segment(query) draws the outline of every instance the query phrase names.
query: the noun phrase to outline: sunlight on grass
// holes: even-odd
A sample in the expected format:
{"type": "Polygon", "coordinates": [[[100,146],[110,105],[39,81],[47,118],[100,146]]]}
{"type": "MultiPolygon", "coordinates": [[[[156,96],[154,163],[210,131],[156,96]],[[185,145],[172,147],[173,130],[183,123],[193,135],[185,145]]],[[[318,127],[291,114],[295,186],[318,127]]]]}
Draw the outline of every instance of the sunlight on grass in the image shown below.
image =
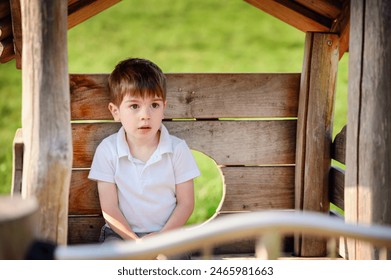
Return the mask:
{"type": "Polygon", "coordinates": [[[194,224],[202,222],[207,220],[212,217],[215,213],[222,199],[223,193],[223,185],[222,174],[220,170],[215,161],[206,155],[200,152],[192,150],[193,154],[200,169],[201,175],[195,179],[195,209],[193,213],[188,222],[188,224],[194,224]]]}

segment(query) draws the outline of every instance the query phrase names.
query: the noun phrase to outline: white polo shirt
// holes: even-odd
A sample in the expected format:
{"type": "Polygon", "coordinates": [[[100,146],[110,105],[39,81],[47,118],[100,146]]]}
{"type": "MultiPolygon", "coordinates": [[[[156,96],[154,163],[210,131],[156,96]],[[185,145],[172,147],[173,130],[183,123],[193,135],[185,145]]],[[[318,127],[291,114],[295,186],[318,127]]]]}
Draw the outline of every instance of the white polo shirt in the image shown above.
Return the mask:
{"type": "Polygon", "coordinates": [[[118,192],[119,207],[134,232],[138,233],[159,231],[165,224],[176,206],[176,185],[187,181],[200,175],[200,172],[188,146],[185,141],[169,134],[164,125],[162,125],[159,143],[157,148],[149,160],[145,163],[133,157],[127,144],[123,127],[116,133],[104,139],[99,145],[96,150],[88,178],[92,180],[109,182],[116,184],[118,192]]]}

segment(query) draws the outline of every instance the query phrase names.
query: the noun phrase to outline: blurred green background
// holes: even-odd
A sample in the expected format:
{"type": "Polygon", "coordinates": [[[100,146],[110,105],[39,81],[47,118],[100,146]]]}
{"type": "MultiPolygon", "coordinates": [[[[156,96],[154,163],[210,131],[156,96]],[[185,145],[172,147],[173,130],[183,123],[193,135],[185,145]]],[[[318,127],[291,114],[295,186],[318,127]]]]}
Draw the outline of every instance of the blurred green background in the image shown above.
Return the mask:
{"type": "MultiPolygon", "coordinates": [[[[301,72],[305,34],[241,0],[125,0],[68,31],[69,73],[109,73],[117,62],[127,57],[145,57],[155,62],[166,72],[301,72]]],[[[21,72],[15,68],[15,61],[0,65],[0,194],[8,194],[11,186],[12,164],[12,142],[16,129],[21,126],[21,72]]],[[[205,219],[212,214],[220,201],[222,190],[218,167],[209,164],[204,155],[196,153],[203,176],[196,181],[197,195],[197,209],[191,218],[191,223],[205,219]]],[[[346,124],[347,111],[347,71],[348,57],[346,53],[339,64],[336,102],[334,118],[334,135],[346,124]]]]}

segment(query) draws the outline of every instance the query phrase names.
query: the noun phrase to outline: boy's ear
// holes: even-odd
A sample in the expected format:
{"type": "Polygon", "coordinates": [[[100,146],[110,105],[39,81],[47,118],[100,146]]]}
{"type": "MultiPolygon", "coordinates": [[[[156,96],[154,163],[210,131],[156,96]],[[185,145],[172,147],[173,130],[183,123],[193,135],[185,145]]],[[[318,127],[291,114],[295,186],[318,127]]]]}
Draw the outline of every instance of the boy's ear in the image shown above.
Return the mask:
{"type": "Polygon", "coordinates": [[[120,121],[119,110],[119,108],[114,104],[110,102],[108,106],[108,108],[110,111],[115,121],[120,121]]]}

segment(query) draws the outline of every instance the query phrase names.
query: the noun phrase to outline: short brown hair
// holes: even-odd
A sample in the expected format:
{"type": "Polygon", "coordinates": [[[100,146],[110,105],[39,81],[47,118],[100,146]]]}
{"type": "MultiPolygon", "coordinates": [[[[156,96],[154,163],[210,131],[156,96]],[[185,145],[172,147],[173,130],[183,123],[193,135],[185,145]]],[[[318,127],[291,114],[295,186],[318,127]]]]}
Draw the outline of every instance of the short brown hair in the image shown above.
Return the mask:
{"type": "Polygon", "coordinates": [[[108,78],[108,82],[111,102],[118,106],[119,106],[126,95],[131,95],[137,97],[152,97],[150,98],[158,97],[166,101],[166,78],[161,69],[154,63],[146,59],[134,58],[129,58],[118,63],[113,71],[108,78]]]}

